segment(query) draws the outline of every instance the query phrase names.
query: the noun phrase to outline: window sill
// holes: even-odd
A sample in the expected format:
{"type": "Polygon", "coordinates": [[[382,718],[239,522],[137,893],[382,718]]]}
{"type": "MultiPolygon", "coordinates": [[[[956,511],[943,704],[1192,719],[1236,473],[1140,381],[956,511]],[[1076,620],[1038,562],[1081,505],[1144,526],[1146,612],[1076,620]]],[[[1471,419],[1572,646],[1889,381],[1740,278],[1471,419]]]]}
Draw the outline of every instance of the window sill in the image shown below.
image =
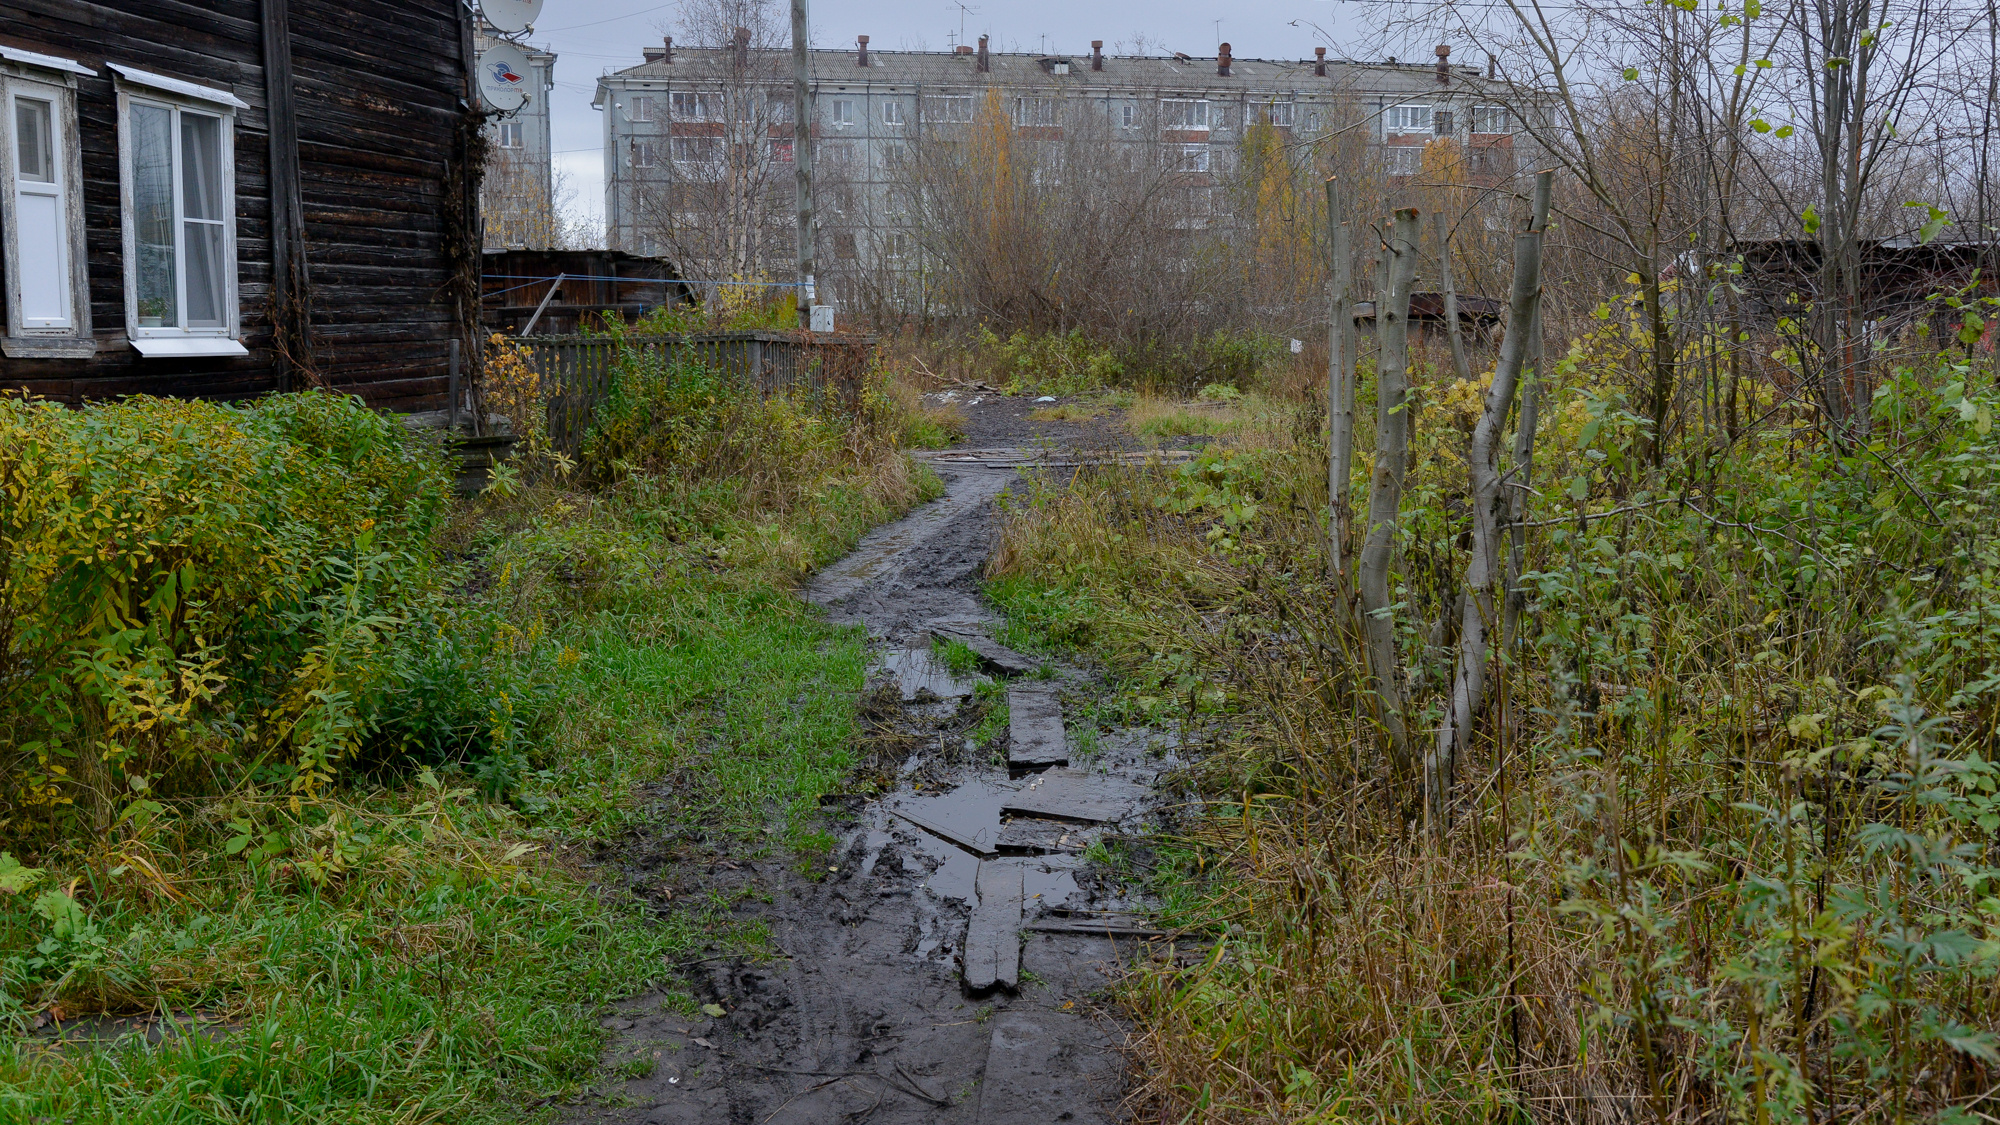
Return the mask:
{"type": "Polygon", "coordinates": [[[97,349],[95,340],[86,338],[54,337],[7,337],[0,340],[0,355],[14,359],[88,359],[93,357],[97,349]]]}
{"type": "Polygon", "coordinates": [[[210,357],[239,357],[248,355],[247,350],[240,342],[222,337],[130,337],[129,342],[144,358],[210,357]]]}

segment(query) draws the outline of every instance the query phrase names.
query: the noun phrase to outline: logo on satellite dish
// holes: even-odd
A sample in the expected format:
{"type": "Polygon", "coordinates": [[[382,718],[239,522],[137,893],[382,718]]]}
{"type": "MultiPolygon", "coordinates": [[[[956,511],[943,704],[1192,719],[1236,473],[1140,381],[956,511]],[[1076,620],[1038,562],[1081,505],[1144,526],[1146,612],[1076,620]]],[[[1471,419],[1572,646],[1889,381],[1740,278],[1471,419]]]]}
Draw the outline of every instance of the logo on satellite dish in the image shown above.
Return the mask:
{"type": "Polygon", "coordinates": [[[489,64],[489,70],[494,81],[510,85],[518,85],[525,81],[525,77],[517,72],[506,62],[500,61],[489,64]]]}

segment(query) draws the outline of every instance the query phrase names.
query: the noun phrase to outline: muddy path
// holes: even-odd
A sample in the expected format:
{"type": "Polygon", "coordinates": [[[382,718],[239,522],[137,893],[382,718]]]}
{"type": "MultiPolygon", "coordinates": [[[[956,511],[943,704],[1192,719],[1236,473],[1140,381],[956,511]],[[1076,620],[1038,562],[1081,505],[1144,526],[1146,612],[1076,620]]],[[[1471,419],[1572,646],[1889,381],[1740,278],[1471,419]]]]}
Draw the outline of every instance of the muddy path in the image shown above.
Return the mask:
{"type": "Polygon", "coordinates": [[[775,847],[752,851],[719,839],[640,840],[605,858],[636,885],[671,886],[676,899],[722,894],[738,920],[767,926],[769,959],[726,956],[672,968],[703,1008],[692,1018],[657,993],[619,1002],[604,1024],[615,1033],[590,1103],[566,1111],[567,1122],[943,1123],[1107,1125],[1124,1119],[1125,1031],[1106,1004],[1109,980],[1152,939],[1144,909],[1108,870],[1083,858],[1091,842],[1112,837],[1144,867],[1144,834],[1163,804],[1153,784],[1174,762],[1172,740],[1157,731],[1100,727],[1093,706],[1104,687],[1088,670],[1031,660],[996,643],[999,620],[979,596],[980,571],[995,542],[995,499],[1038,465],[1070,465],[1109,446],[1102,426],[1029,423],[1018,398],[967,404],[973,446],[929,457],[947,486],[946,496],[871,534],[851,555],[821,572],[804,592],[836,621],[863,625],[877,654],[863,706],[868,766],[881,795],[833,801],[825,827],[840,841],[820,871],[775,847]],[[956,675],[933,653],[946,638],[976,651],[980,670],[956,675]],[[996,708],[1008,718],[1004,733],[976,745],[970,734],[999,731],[996,708]]]}

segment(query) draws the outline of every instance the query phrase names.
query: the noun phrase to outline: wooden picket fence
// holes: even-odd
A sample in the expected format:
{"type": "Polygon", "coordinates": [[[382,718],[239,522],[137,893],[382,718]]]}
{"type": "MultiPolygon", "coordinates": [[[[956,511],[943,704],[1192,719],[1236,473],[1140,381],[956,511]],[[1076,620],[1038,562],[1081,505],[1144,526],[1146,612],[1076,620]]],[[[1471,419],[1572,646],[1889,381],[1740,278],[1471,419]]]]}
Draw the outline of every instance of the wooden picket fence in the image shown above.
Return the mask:
{"type": "Polygon", "coordinates": [[[705,367],[740,386],[767,396],[780,393],[807,394],[837,409],[857,411],[873,338],[776,331],[737,331],[668,336],[630,337],[530,336],[509,341],[524,350],[546,396],[550,440],[559,451],[576,455],[595,411],[610,393],[615,372],[622,357],[647,367],[692,363],[705,367]]]}

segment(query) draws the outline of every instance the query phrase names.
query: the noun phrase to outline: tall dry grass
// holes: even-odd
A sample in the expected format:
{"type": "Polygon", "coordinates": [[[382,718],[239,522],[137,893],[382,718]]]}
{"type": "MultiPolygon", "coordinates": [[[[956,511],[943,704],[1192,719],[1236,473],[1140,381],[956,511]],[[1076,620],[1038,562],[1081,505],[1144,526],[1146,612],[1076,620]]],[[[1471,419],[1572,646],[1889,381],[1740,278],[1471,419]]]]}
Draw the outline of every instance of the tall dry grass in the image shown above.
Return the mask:
{"type": "MultiPolygon", "coordinates": [[[[1496,656],[1492,703],[1455,781],[1450,828],[1439,841],[1420,833],[1416,786],[1387,765],[1364,694],[1351,597],[1331,569],[1325,538],[1324,444],[1308,421],[1232,437],[1184,469],[1101,470],[1043,484],[1006,519],[993,588],[1020,626],[1099,649],[1124,674],[1128,698],[1159,722],[1182,718],[1208,751],[1186,780],[1204,800],[1150,871],[1168,920],[1189,930],[1178,957],[1140,964],[1122,990],[1136,1023],[1142,1119],[1178,1121],[1972,1121],[1995,1113],[2000,968],[1995,750],[2000,691],[2000,447],[1990,429],[1993,394],[1944,363],[1903,369],[1877,403],[1876,436],[1894,463],[1819,443],[1805,413],[1774,401],[1766,428],[1733,445],[1691,437],[1687,460],[1655,477],[1632,454],[1643,428],[1583,342],[1551,392],[1529,528],[1523,628],[1496,656]]],[[[1427,412],[1399,545],[1397,626],[1417,727],[1433,727],[1449,670],[1464,495],[1463,436],[1442,393],[1427,412]]]]}

